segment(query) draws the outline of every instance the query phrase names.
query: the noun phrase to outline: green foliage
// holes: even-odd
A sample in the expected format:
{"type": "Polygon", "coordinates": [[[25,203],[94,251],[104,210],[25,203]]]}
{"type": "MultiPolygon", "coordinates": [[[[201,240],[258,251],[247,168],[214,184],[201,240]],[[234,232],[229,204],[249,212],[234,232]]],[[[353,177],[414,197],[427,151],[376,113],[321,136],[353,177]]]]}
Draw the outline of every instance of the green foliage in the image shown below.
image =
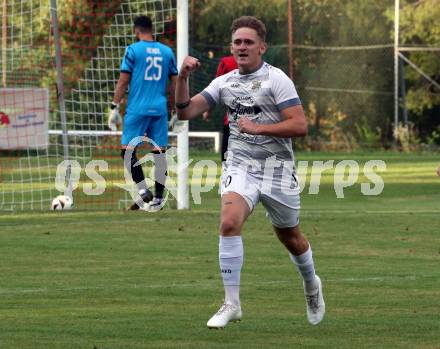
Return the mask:
{"type": "Polygon", "coordinates": [[[434,130],[432,131],[430,135],[428,135],[427,140],[427,145],[430,146],[437,146],[435,145],[439,144],[440,138],[440,126],[439,126],[434,130]]]}
{"type": "Polygon", "coordinates": [[[49,36],[50,18],[48,11],[44,11],[49,0],[42,0],[40,5],[35,2],[27,1],[9,3],[5,17],[1,16],[1,22],[5,18],[7,21],[6,45],[4,48],[6,51],[6,62],[2,62],[7,69],[7,87],[15,87],[43,86],[46,84],[40,84],[41,79],[45,76],[45,72],[50,69],[51,64],[48,40],[49,36]]]}
{"type": "MultiPolygon", "coordinates": [[[[332,0],[293,0],[294,29],[294,80],[305,106],[314,105],[317,123],[312,125],[311,133],[318,139],[328,139],[324,129],[320,128],[323,119],[330,123],[334,120],[328,110],[335,110],[347,116],[343,126],[344,133],[353,135],[361,143],[380,139],[383,144],[388,143],[392,134],[393,102],[393,74],[394,1],[332,0]],[[346,50],[328,49],[306,49],[298,45],[325,46],[362,46],[357,49],[346,50]],[[374,49],[361,47],[379,45],[374,49]]],[[[214,50],[218,56],[228,53],[229,27],[233,19],[241,15],[251,14],[263,19],[268,29],[269,49],[265,57],[268,62],[288,71],[287,53],[287,1],[273,1],[269,6],[261,1],[248,1],[232,2],[225,0],[195,1],[194,21],[198,24],[192,26],[193,43],[199,51],[214,50]]],[[[401,45],[422,44],[436,46],[440,41],[440,28],[438,22],[440,7],[436,5],[436,0],[407,1],[401,5],[401,45]]],[[[431,115],[438,113],[440,92],[408,66],[405,71],[407,82],[407,105],[415,126],[422,137],[428,136],[439,122],[431,115]]],[[[408,56],[433,79],[439,81],[440,61],[438,53],[412,53],[408,56]]]]}
{"type": "MultiPolygon", "coordinates": [[[[440,25],[438,20],[440,17],[440,7],[437,0],[425,0],[423,1],[407,1],[401,12],[401,32],[400,39],[403,46],[408,45],[431,46],[438,47],[440,42],[440,25]]],[[[409,91],[407,97],[407,108],[419,117],[426,111],[427,112],[440,105],[440,88],[436,88],[426,79],[421,77],[420,73],[409,67],[405,71],[405,77],[409,82],[409,91]]],[[[435,81],[440,82],[440,54],[437,52],[415,52],[410,54],[405,53],[413,63],[415,63],[418,67],[435,81]]]]}
{"type": "MultiPolygon", "coordinates": [[[[294,29],[294,80],[304,105],[308,108],[313,105],[314,110],[306,109],[307,113],[317,114],[311,118],[317,122],[311,125],[311,133],[317,141],[328,142],[333,139],[344,147],[354,142],[345,139],[348,134],[350,139],[357,137],[357,124],[366,121],[370,130],[380,129],[380,135],[389,135],[393,104],[392,100],[393,52],[391,48],[346,50],[328,49],[305,49],[302,45],[323,47],[336,46],[371,45],[380,45],[390,42],[389,32],[392,27],[386,20],[385,10],[392,3],[338,0],[324,0],[318,1],[292,0],[294,29]],[[337,121],[336,114],[345,115],[344,122],[337,121]],[[341,129],[339,136],[329,136],[337,129],[341,129]],[[337,127],[333,122],[339,123],[337,127]]],[[[268,30],[269,48],[264,60],[288,72],[287,23],[287,1],[274,1],[268,6],[260,1],[244,1],[232,3],[228,0],[196,2],[195,18],[198,24],[193,35],[193,41],[199,51],[216,48],[218,56],[227,53],[227,43],[230,37],[229,26],[234,18],[247,14],[255,15],[264,21],[268,30]]]]}
{"type": "MultiPolygon", "coordinates": [[[[351,1],[340,0],[336,1],[314,1],[298,0],[295,15],[295,41],[299,44],[314,46],[318,49],[295,49],[296,61],[296,83],[300,88],[300,94],[305,101],[315,105],[318,123],[313,124],[316,136],[325,137],[325,130],[321,128],[322,120],[331,125],[335,119],[329,110],[336,111],[345,116],[342,128],[344,134],[358,135],[359,125],[371,130],[378,128],[382,134],[387,134],[389,125],[388,121],[392,113],[392,68],[392,49],[380,47],[376,49],[364,48],[351,49],[343,46],[366,46],[383,44],[389,42],[388,33],[391,27],[385,20],[384,13],[387,5],[381,2],[351,1]]],[[[313,112],[308,108],[307,113],[313,112]]]]}
{"type": "Polygon", "coordinates": [[[195,42],[203,43],[210,46],[213,45],[220,49],[224,48],[226,52],[231,37],[230,28],[233,19],[243,15],[252,15],[262,19],[265,23],[268,30],[267,41],[271,43],[285,43],[287,36],[287,30],[286,14],[287,4],[285,0],[274,0],[269,2],[262,0],[245,0],[232,2],[229,0],[204,0],[195,2],[195,18],[190,19],[197,23],[196,32],[192,33],[195,42]]]}
{"type": "Polygon", "coordinates": [[[414,124],[410,122],[407,126],[400,123],[395,128],[393,133],[395,138],[398,143],[399,150],[405,153],[407,153],[415,151],[420,150],[420,146],[421,142],[416,128],[415,128],[414,124]]]}
{"type": "Polygon", "coordinates": [[[367,119],[363,118],[355,125],[357,132],[358,137],[357,138],[361,144],[365,147],[373,147],[381,144],[382,138],[382,132],[380,128],[376,126],[376,129],[371,129],[367,119]]]}

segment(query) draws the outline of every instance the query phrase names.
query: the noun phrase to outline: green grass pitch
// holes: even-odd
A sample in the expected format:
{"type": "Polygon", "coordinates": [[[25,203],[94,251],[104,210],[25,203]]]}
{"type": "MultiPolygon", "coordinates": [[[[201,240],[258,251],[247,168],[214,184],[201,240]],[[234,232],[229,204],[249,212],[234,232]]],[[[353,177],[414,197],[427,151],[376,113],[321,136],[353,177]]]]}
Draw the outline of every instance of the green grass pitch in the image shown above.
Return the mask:
{"type": "MultiPolygon", "coordinates": [[[[219,199],[216,190],[203,195],[202,205],[193,205],[189,211],[164,210],[158,213],[74,210],[70,212],[0,212],[0,349],[73,348],[105,349],[116,348],[348,348],[440,348],[440,179],[434,171],[440,160],[439,154],[412,154],[380,153],[346,154],[300,153],[297,160],[357,160],[362,164],[369,159],[382,159],[387,165],[387,170],[380,173],[386,186],[381,196],[361,196],[360,183],[366,179],[361,175],[357,184],[345,190],[345,199],[337,199],[333,187],[333,170],[323,174],[319,195],[309,194],[307,184],[302,195],[301,226],[313,246],[317,272],[323,280],[327,311],[324,321],[316,327],[307,323],[301,281],[283,248],[274,235],[261,206],[257,208],[243,229],[245,253],[241,293],[244,319],[220,331],[206,329],[206,322],[221,304],[223,293],[217,258],[219,214],[219,199]]],[[[196,158],[206,158],[208,154],[198,154],[196,158]]],[[[216,161],[218,155],[208,155],[216,161]]]]}

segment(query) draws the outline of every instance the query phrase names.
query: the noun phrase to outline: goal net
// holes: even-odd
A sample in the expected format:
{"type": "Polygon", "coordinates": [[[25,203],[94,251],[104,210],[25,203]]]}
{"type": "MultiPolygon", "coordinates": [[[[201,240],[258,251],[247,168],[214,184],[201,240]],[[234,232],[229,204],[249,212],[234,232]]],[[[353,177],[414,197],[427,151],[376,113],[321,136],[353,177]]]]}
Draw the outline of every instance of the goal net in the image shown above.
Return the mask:
{"type": "MultiPolygon", "coordinates": [[[[36,0],[2,0],[1,16],[2,44],[1,64],[2,70],[2,85],[0,91],[0,210],[29,209],[49,209],[51,199],[67,190],[71,184],[75,207],[81,209],[100,208],[105,209],[122,208],[132,201],[131,193],[135,188],[134,183],[126,179],[120,152],[120,132],[110,132],[107,127],[107,117],[115,86],[119,76],[119,68],[126,46],[134,42],[133,19],[140,14],[152,17],[156,39],[176,49],[176,0],[92,1],[88,0],[66,1],[36,0]],[[51,12],[56,14],[59,34],[61,74],[57,72],[56,29],[51,22],[51,12]],[[57,79],[61,75],[64,86],[64,95],[57,86],[57,79]]],[[[175,152],[170,152],[171,160],[169,184],[175,183],[175,152]]],[[[151,165],[144,168],[146,178],[152,178],[151,165]]],[[[176,134],[171,132],[170,145],[176,146],[176,134]]],[[[147,154],[141,150],[141,156],[147,154]]]]}

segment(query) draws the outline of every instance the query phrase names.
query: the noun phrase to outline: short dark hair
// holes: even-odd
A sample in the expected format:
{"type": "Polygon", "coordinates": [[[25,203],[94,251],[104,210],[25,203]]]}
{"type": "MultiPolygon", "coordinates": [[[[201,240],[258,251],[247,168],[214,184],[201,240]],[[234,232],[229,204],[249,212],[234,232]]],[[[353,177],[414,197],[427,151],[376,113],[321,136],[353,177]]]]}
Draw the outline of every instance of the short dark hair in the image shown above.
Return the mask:
{"type": "Polygon", "coordinates": [[[243,28],[244,27],[254,29],[262,40],[265,41],[266,35],[266,27],[264,23],[260,20],[257,18],[253,16],[243,16],[234,20],[231,26],[231,34],[234,34],[239,28],[243,28]]]}
{"type": "Polygon", "coordinates": [[[134,28],[136,28],[140,30],[140,32],[152,32],[152,22],[150,18],[146,16],[139,16],[134,19],[134,28]]]}

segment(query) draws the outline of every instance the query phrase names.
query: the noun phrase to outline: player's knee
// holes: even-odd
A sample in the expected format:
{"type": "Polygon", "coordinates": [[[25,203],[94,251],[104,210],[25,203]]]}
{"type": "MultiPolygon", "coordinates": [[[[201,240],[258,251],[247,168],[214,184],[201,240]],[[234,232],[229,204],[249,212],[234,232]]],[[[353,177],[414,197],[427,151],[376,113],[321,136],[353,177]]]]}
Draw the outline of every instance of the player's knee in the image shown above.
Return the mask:
{"type": "Polygon", "coordinates": [[[222,236],[228,236],[235,235],[240,232],[240,224],[238,220],[231,217],[225,217],[227,218],[222,218],[220,226],[220,232],[222,236]]]}

